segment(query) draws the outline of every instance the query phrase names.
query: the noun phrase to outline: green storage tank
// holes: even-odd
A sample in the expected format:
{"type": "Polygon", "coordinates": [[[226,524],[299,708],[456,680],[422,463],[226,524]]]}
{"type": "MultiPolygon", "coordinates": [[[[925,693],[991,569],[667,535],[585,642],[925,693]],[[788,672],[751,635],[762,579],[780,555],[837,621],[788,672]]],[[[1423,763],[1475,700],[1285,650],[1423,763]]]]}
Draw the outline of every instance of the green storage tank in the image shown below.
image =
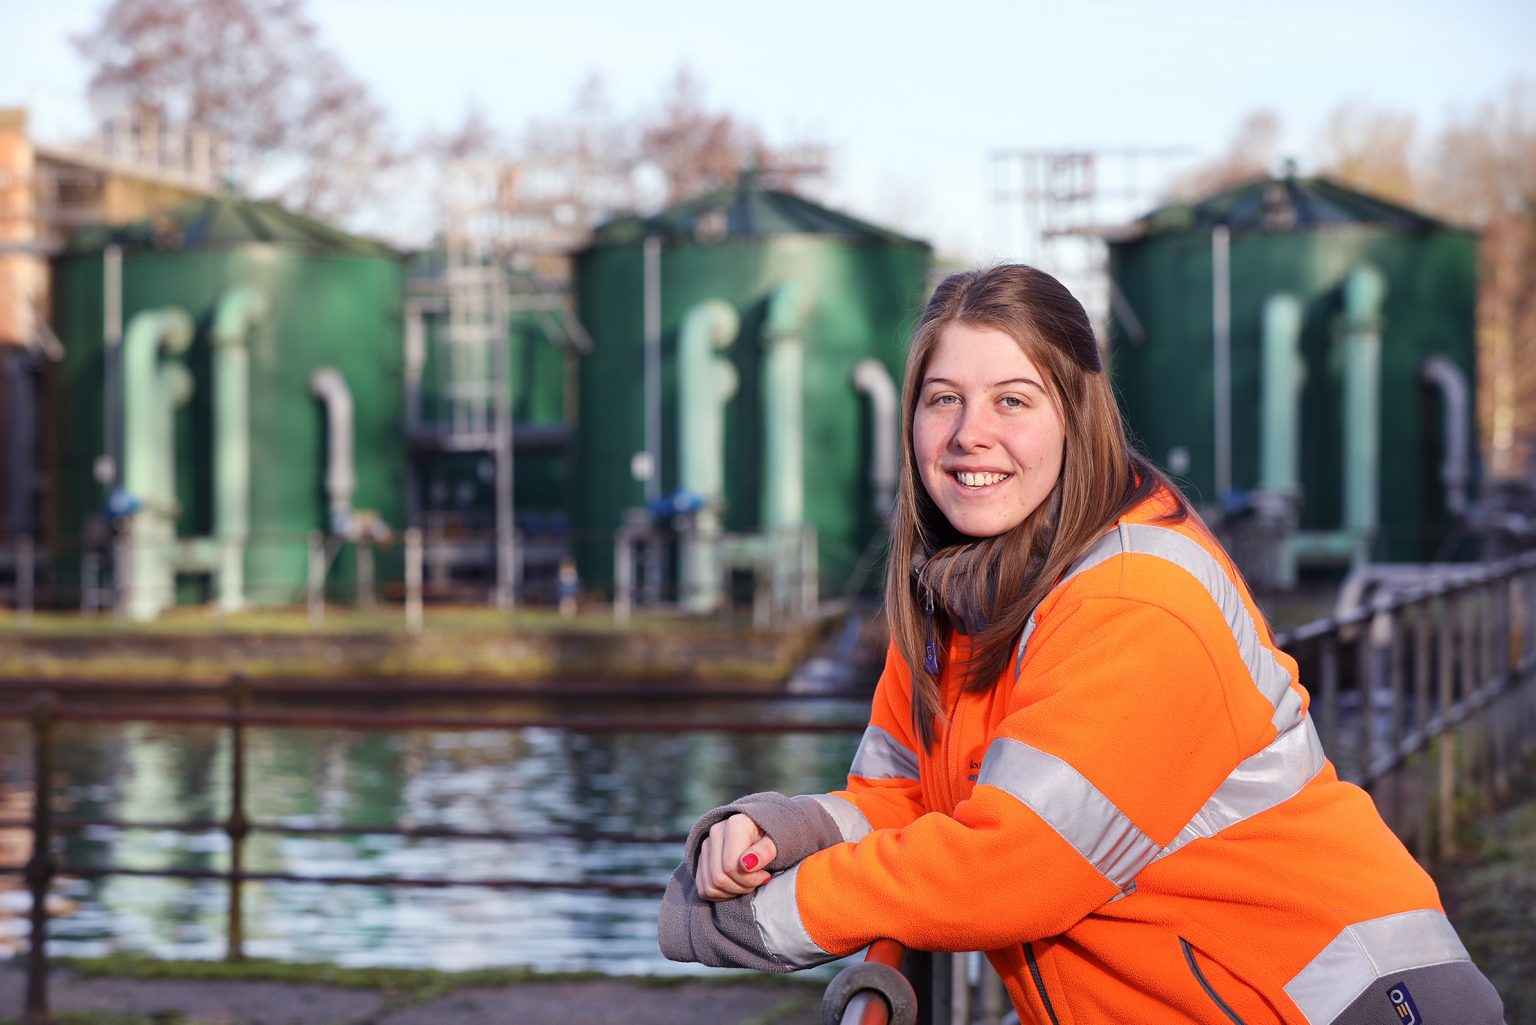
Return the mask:
{"type": "MultiPolygon", "coordinates": [[[[170,603],[169,586],[183,601],[217,598],[222,608],[302,602],[307,578],[309,532],[324,531],[354,538],[404,526],[402,352],[403,263],[396,251],[267,204],[226,196],[190,202],[150,222],[78,231],[54,264],[54,325],[68,353],[52,382],[50,407],[55,411],[51,537],[66,574],[79,565],[83,547],[104,547],[102,524],[114,519],[132,554],[120,570],[142,590],[129,600],[131,614],[146,619],[170,603]],[[147,571],[160,576],[159,593],[144,591],[147,571]],[[120,324],[120,342],[103,341],[110,322],[120,324]],[[140,565],[168,552],[174,567],[140,565]],[[108,322],[114,301],[121,315],[108,322]]],[[[330,569],[334,579],[347,579],[352,555],[346,550],[330,569]]],[[[398,545],[380,575],[399,577],[398,545]]]]}
{"type": "Polygon", "coordinates": [[[1307,562],[1422,561],[1444,554],[1444,544],[1469,495],[1475,455],[1475,314],[1477,243],[1474,234],[1320,177],[1257,180],[1196,202],[1155,209],[1108,246],[1116,308],[1109,339],[1114,378],[1131,431],[1146,454],[1171,472],[1201,508],[1245,506],[1253,498],[1278,497],[1290,504],[1291,559],[1307,562]],[[1217,409],[1223,277],[1228,321],[1226,412],[1217,409]]]}
{"type": "Polygon", "coordinates": [[[907,340],[925,298],[932,251],[928,245],[820,206],[790,193],[760,187],[748,175],[742,182],[644,218],[622,218],[598,228],[589,247],[577,255],[575,285],[579,317],[592,338],[593,352],[581,361],[575,526],[584,540],[577,557],[588,582],[612,583],[614,534],[626,510],[700,487],[688,478],[701,457],[716,466],[720,480],[692,497],[707,503],[727,531],[751,532],[797,524],[815,527],[822,589],[840,593],[860,563],[879,523],[890,484],[873,480],[876,456],[893,453],[895,425],[876,433],[871,406],[881,402],[854,380],[855,370],[899,385],[907,340]],[[653,281],[658,393],[659,440],[647,428],[647,280],[653,281]],[[706,381],[720,429],[718,438],[690,423],[684,396],[692,381],[706,381]],[[646,458],[657,468],[643,481],[646,458]]]}

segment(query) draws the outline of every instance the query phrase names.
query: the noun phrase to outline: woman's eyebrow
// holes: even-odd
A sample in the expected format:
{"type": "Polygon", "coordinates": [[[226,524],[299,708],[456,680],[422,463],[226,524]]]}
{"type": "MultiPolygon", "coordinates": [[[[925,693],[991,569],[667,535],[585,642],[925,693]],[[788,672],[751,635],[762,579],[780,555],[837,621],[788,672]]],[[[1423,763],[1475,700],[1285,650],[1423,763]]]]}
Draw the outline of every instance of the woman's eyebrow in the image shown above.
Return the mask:
{"type": "MultiPolygon", "coordinates": [[[[1028,385],[1044,393],[1045,389],[1042,384],[1034,379],[1025,377],[1017,377],[995,382],[987,386],[989,390],[1012,385],[1028,385]]],[[[922,383],[924,388],[930,385],[939,384],[958,388],[958,383],[950,379],[936,376],[925,377],[922,383]]]]}
{"type": "Polygon", "coordinates": [[[994,383],[991,387],[996,388],[1011,385],[1028,385],[1033,387],[1043,393],[1045,390],[1042,384],[1034,379],[1025,377],[1016,377],[994,383]]]}

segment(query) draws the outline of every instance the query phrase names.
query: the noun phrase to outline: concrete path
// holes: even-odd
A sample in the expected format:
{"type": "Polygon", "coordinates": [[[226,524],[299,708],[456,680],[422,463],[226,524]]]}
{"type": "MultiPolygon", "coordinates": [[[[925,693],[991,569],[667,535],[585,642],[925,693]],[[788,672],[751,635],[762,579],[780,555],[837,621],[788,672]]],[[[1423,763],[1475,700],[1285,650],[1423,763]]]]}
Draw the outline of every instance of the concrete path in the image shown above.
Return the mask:
{"type": "MultiPolygon", "coordinates": [[[[707,1025],[813,1025],[820,1020],[820,988],[748,981],[725,984],[696,981],[657,985],[619,979],[567,982],[531,982],[488,988],[469,987],[426,1001],[368,991],[320,985],[256,981],[207,981],[80,978],[61,968],[51,976],[50,1009],[56,1014],[93,1010],[125,1012],[218,1025],[707,1025]]],[[[25,997],[25,973],[21,962],[0,962],[0,1021],[21,1021],[25,997]]]]}

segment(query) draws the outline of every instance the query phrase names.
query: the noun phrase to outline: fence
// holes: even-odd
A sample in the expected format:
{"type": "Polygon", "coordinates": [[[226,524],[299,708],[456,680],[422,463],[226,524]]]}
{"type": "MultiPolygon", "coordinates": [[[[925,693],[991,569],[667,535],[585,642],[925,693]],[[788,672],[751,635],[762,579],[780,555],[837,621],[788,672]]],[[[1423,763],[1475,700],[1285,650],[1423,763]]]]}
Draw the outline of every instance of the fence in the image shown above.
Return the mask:
{"type": "MultiPolygon", "coordinates": [[[[662,881],[637,883],[597,880],[556,880],[501,877],[468,879],[389,875],[337,876],[251,871],[245,867],[245,842],[256,831],[309,836],[370,835],[408,838],[511,842],[561,839],[682,845],[687,835],[656,832],[640,834],[547,832],[407,827],[392,824],[357,827],[303,826],[254,821],[246,814],[246,730],[250,727],[470,731],[540,728],[620,733],[705,731],[738,734],[811,733],[857,733],[864,722],[775,722],[753,714],[719,721],[679,718],[431,716],[384,713],[343,714],[261,711],[250,708],[253,685],[236,676],[228,688],[223,709],[188,710],[89,703],[60,694],[97,689],[94,684],[64,682],[34,696],[27,707],[0,705],[0,718],[31,723],[33,800],[30,820],[0,820],[0,828],[26,828],[32,832],[32,855],[25,866],[0,866],[0,874],[21,874],[32,897],[25,1011],[29,1022],[48,1021],[49,919],[46,896],[60,874],[88,880],[110,876],[145,876],[226,883],[227,887],[225,957],[240,961],[246,933],[243,892],[246,883],[287,883],[406,888],[468,888],[591,891],[612,895],[661,897],[662,881]],[[55,728],[62,722],[143,722],[211,725],[230,731],[229,813],[220,821],[150,822],[54,815],[50,781],[54,774],[55,728]],[[189,833],[222,832],[228,845],[229,870],[167,868],[148,870],[116,865],[64,865],[54,852],[55,840],[63,831],[99,826],[151,829],[189,833]]],[[[697,690],[647,691],[647,702],[697,700],[697,690]]],[[[712,697],[746,702],[780,696],[758,691],[711,692],[712,697]]],[[[609,692],[566,688],[559,697],[580,703],[609,692]]],[[[448,688],[445,694],[486,697],[484,688],[448,688]]],[[[291,692],[297,688],[263,683],[260,691],[291,692]]],[[[850,696],[831,692],[806,698],[838,700],[850,696]]],[[[418,688],[416,694],[439,693],[440,688],[418,688]]]]}
{"type": "MultiPolygon", "coordinates": [[[[1460,828],[1511,796],[1536,747],[1536,558],[1536,552],[1487,566],[1456,583],[1382,600],[1353,615],[1323,619],[1276,638],[1297,659],[1314,698],[1310,710],[1339,773],[1370,791],[1386,820],[1425,863],[1454,854],[1460,828]]],[[[254,823],[245,816],[244,729],[252,725],[337,728],[514,729],[532,725],[605,731],[844,732],[861,729],[862,723],[776,723],[749,716],[720,722],[642,720],[441,718],[372,714],[332,715],[251,711],[248,686],[236,679],[223,712],[73,705],[50,693],[36,697],[29,709],[0,708],[0,718],[28,718],[34,730],[34,798],[32,858],[22,871],[33,896],[26,1014],[39,1022],[47,1016],[48,914],[44,897],[62,867],[51,852],[57,830],[92,825],[146,825],[54,817],[51,807],[52,729],[60,720],[143,721],[220,724],[231,731],[230,813],[224,822],[155,824],[159,828],[203,831],[215,825],[226,833],[231,854],[229,871],[67,867],[77,877],[141,874],[225,881],[229,888],[227,957],[241,957],[243,883],[256,881],[411,887],[473,886],[595,889],[613,893],[660,894],[660,885],[503,879],[451,880],[389,876],[326,878],[245,871],[242,852],[245,840],[255,829],[333,835],[346,832],[493,840],[529,839],[509,833],[387,827],[351,831],[254,823]]],[[[930,1025],[999,1025],[1006,1011],[1000,982],[976,955],[940,955],[924,961],[907,958],[907,973],[917,980],[915,1004],[930,1025]]],[[[831,1019],[862,1025],[901,1020],[907,1003],[888,986],[891,973],[864,966],[828,991],[831,1019]]],[[[878,943],[870,959],[891,968],[903,961],[899,947],[878,943]]],[[[647,836],[649,842],[683,837],[647,836]]]]}

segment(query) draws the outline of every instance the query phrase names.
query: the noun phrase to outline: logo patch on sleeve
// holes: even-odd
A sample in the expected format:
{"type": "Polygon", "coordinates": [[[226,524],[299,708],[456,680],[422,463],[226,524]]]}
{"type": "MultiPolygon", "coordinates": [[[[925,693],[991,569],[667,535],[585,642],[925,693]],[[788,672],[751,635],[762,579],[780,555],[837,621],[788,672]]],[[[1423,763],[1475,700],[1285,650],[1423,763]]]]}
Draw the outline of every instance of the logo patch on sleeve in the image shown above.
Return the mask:
{"type": "Polygon", "coordinates": [[[1400,1025],[1422,1025],[1423,1020],[1420,1016],[1415,1003],[1405,983],[1399,982],[1393,986],[1386,992],[1399,1019],[1400,1025]]]}

